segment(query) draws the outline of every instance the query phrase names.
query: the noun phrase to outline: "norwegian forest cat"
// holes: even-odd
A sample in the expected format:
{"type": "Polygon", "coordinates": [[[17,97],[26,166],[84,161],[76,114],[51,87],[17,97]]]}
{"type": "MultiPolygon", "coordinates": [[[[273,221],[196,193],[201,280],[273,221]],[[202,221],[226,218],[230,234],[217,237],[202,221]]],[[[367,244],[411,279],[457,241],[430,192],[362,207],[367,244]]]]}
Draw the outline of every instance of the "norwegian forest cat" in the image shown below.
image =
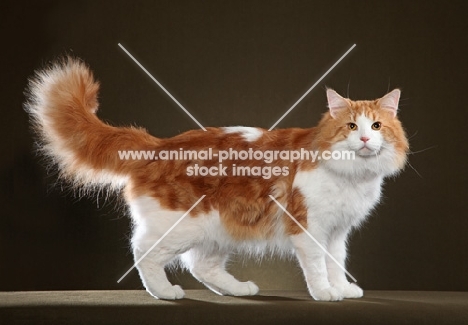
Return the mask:
{"type": "Polygon", "coordinates": [[[134,225],[132,243],[135,262],[149,252],[137,265],[142,282],[150,294],[161,299],[179,299],[185,297],[182,288],[169,282],[165,273],[165,266],[177,260],[192,273],[194,277],[216,293],[226,295],[255,295],[259,288],[252,282],[240,282],[224,269],[231,252],[239,251],[254,255],[275,252],[295,254],[302,268],[310,295],[317,300],[332,301],[363,296],[363,291],[354,283],[349,283],[342,267],[346,259],[346,240],[351,229],[360,225],[380,199],[383,179],[396,174],[404,167],[409,143],[397,115],[400,90],[394,90],[378,100],[354,101],[342,97],[332,90],[327,89],[328,109],[316,127],[305,129],[293,128],[268,131],[260,128],[244,127],[209,128],[189,131],[168,139],[155,138],[141,128],[109,126],[95,115],[98,108],[97,94],[99,86],[88,67],[80,60],[68,57],[59,60],[35,75],[30,81],[25,107],[40,138],[41,151],[59,168],[60,176],[78,186],[122,188],[134,225]],[[125,150],[165,153],[189,150],[193,153],[211,150],[211,159],[194,155],[189,159],[130,159],[118,155],[125,150]],[[254,159],[233,155],[219,163],[221,152],[278,153],[274,159],[254,159]],[[318,152],[318,159],[290,159],[294,152],[318,152]],[[325,153],[351,152],[355,159],[326,159],[325,153]],[[192,207],[190,213],[168,232],[171,227],[192,207]],[[148,251],[165,233],[166,235],[153,249],[148,251]],[[336,264],[324,251],[335,257],[336,264]],[[311,235],[324,249],[311,240],[311,235]],[[289,217],[280,205],[295,219],[289,217]],[[241,176],[238,167],[244,168],[241,176]]]}

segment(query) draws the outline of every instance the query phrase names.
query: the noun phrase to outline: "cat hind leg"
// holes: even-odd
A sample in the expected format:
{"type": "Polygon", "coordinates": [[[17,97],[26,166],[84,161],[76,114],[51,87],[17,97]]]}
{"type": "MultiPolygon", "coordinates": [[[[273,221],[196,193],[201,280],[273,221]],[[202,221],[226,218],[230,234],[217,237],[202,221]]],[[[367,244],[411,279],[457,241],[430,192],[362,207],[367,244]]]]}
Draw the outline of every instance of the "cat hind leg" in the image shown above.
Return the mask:
{"type": "MultiPolygon", "coordinates": [[[[174,300],[183,298],[185,294],[183,290],[180,286],[171,284],[167,278],[165,271],[165,266],[175,258],[176,254],[167,250],[163,247],[156,247],[147,255],[143,258],[137,266],[141,280],[146,289],[146,291],[156,298],[161,299],[174,300]]],[[[136,262],[147,252],[137,247],[133,249],[135,260],[136,262]]]]}
{"type": "Polygon", "coordinates": [[[208,288],[216,293],[221,295],[242,296],[254,295],[258,293],[259,289],[254,283],[250,281],[242,282],[238,280],[232,275],[225,270],[225,265],[229,254],[219,251],[213,251],[209,253],[205,252],[201,249],[197,248],[193,248],[180,256],[183,263],[189,270],[195,278],[201,282],[208,288]]]}
{"type": "Polygon", "coordinates": [[[183,215],[183,211],[175,211],[163,209],[156,199],[149,197],[140,197],[130,202],[131,215],[134,221],[134,229],[132,239],[132,243],[135,262],[141,279],[147,291],[153,296],[160,299],[180,299],[184,297],[184,292],[180,286],[171,284],[166,276],[165,267],[175,260],[179,255],[187,251],[197,242],[201,239],[203,234],[198,226],[196,221],[189,217],[182,220],[180,219],[183,215]],[[181,220],[179,224],[174,228],[171,227],[179,220],[181,220]]]}

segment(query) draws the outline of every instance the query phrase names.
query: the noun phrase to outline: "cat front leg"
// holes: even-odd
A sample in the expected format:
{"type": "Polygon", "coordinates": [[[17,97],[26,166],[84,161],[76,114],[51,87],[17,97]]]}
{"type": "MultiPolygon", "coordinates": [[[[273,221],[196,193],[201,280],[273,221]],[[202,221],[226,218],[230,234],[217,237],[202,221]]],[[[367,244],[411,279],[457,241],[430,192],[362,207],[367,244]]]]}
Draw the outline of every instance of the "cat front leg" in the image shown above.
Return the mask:
{"type": "MultiPolygon", "coordinates": [[[[347,280],[345,272],[340,267],[340,266],[327,255],[326,258],[326,262],[328,274],[328,278],[331,285],[339,290],[342,294],[344,298],[359,298],[363,296],[363,291],[356,283],[351,283],[347,280]]],[[[339,229],[332,233],[329,242],[328,251],[341,266],[345,267],[347,253],[346,246],[346,240],[350,229],[339,229]]]]}
{"type": "MultiPolygon", "coordinates": [[[[323,301],[339,301],[343,299],[342,291],[334,287],[329,283],[325,256],[326,256],[325,252],[305,233],[301,233],[291,237],[291,241],[295,249],[295,252],[301,267],[304,273],[305,278],[310,295],[316,300],[323,301]]],[[[326,236],[317,232],[318,233],[312,234],[322,245],[326,247],[326,236]]]]}

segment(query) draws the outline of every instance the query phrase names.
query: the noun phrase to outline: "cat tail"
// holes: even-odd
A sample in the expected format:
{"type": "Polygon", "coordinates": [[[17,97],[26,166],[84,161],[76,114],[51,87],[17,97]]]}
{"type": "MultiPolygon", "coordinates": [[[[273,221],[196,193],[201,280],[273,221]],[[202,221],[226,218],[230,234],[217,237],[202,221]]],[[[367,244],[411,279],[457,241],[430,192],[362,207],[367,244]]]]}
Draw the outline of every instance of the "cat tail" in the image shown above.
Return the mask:
{"type": "Polygon", "coordinates": [[[28,99],[25,104],[26,111],[30,114],[33,126],[39,137],[39,150],[55,164],[59,167],[60,176],[77,185],[95,185],[106,184],[116,187],[124,186],[132,171],[148,161],[132,160],[121,156],[122,151],[131,150],[136,151],[151,150],[155,148],[161,140],[151,136],[145,130],[131,127],[114,127],[103,122],[95,115],[98,108],[97,96],[99,88],[99,84],[94,78],[92,73],[85,63],[72,57],[65,57],[54,62],[49,67],[37,72],[30,80],[26,93],[28,99]]]}

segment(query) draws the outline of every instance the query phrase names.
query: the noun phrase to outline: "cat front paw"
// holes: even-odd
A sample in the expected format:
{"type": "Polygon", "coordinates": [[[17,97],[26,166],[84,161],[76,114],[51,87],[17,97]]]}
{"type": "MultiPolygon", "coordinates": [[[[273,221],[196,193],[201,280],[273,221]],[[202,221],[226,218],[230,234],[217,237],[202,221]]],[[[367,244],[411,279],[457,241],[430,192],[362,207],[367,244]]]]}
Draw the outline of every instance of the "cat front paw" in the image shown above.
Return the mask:
{"type": "Polygon", "coordinates": [[[349,283],[340,288],[342,292],[343,297],[346,298],[359,298],[363,297],[363,291],[359,286],[354,283],[349,283]]]}
{"type": "Polygon", "coordinates": [[[342,292],[336,288],[330,286],[324,289],[319,290],[315,290],[311,292],[311,296],[316,300],[319,301],[341,301],[343,298],[342,292]]]}
{"type": "Polygon", "coordinates": [[[156,290],[148,288],[146,288],[146,291],[154,297],[158,299],[168,300],[172,300],[181,299],[185,296],[185,293],[183,289],[178,285],[172,285],[174,286],[170,286],[163,288],[159,288],[156,290]]]}

